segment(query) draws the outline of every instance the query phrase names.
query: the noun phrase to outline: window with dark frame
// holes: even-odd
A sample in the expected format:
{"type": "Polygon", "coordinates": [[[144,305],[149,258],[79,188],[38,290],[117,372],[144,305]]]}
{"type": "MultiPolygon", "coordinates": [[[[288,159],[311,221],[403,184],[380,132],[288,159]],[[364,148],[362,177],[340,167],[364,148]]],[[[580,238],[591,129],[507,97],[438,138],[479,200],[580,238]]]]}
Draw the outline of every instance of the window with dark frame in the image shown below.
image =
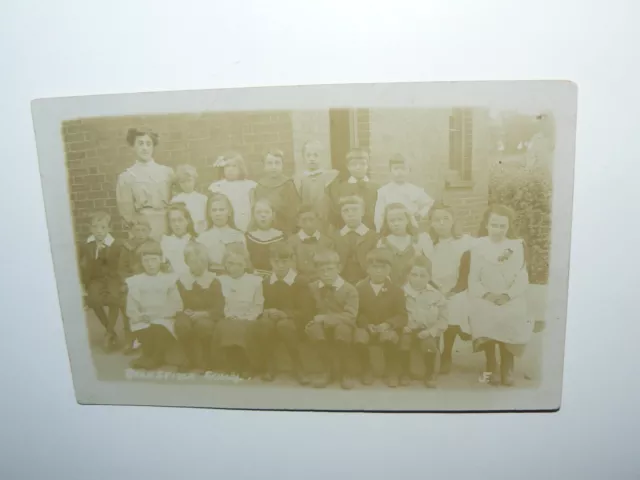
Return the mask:
{"type": "Polygon", "coordinates": [[[449,169],[455,176],[455,180],[449,183],[453,186],[458,182],[466,183],[472,180],[473,129],[473,113],[472,109],[460,108],[453,108],[449,120],[449,169]]]}

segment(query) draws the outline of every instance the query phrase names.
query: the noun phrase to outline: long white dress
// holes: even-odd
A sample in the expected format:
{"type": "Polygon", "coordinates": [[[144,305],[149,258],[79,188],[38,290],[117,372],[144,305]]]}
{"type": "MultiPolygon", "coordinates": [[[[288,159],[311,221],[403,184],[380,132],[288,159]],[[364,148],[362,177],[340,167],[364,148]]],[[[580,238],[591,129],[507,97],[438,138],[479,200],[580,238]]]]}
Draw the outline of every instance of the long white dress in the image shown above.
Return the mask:
{"type": "MultiPolygon", "coordinates": [[[[445,296],[457,285],[459,274],[459,268],[462,255],[473,247],[476,239],[468,235],[464,235],[459,238],[452,238],[439,240],[432,248],[429,257],[432,263],[432,281],[445,296]]],[[[466,291],[451,296],[448,300],[449,325],[454,326],[459,326],[464,333],[471,333],[470,330],[468,316],[468,295],[466,291]]]]}
{"type": "Polygon", "coordinates": [[[213,193],[221,193],[228,197],[232,205],[234,212],[234,221],[237,229],[246,232],[248,228],[251,218],[251,193],[255,188],[257,184],[253,181],[248,179],[231,181],[224,179],[219,181],[212,183],[208,189],[213,193]]]}
{"type": "Polygon", "coordinates": [[[527,305],[528,274],[525,261],[523,240],[515,239],[506,239],[496,244],[487,237],[481,237],[471,251],[471,260],[469,280],[469,316],[472,339],[490,339],[516,346],[523,346],[532,338],[533,322],[528,314],[527,305]],[[511,300],[500,306],[482,298],[487,293],[508,294],[511,300]]]}
{"type": "Polygon", "coordinates": [[[175,336],[174,323],[174,316],[183,308],[182,301],[177,288],[175,275],[160,273],[156,275],[148,275],[144,273],[130,277],[126,280],[128,289],[126,312],[130,320],[131,330],[136,331],[147,328],[152,324],[164,326],[175,336]],[[148,321],[142,319],[145,315],[149,317],[148,321]]]}

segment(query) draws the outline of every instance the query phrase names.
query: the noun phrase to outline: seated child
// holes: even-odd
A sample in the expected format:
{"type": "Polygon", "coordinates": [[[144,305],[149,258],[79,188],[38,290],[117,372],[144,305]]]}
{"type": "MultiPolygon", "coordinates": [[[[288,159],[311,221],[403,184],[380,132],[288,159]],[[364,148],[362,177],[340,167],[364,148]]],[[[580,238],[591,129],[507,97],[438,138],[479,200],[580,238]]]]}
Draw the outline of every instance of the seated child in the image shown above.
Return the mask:
{"type": "Polygon", "coordinates": [[[195,184],[197,177],[197,171],[192,165],[179,165],[176,170],[176,180],[182,192],[172,198],[171,203],[180,203],[184,204],[189,212],[194,224],[194,229],[196,234],[203,232],[207,226],[206,212],[207,196],[195,190],[195,184]]]}
{"type": "Polygon", "coordinates": [[[294,366],[294,373],[301,384],[308,384],[309,380],[299,354],[300,334],[310,319],[309,315],[310,305],[313,301],[310,295],[308,284],[300,281],[296,272],[293,268],[295,262],[293,249],[287,243],[278,243],[271,246],[270,257],[273,273],[263,281],[264,303],[264,311],[258,321],[261,326],[263,353],[267,363],[267,369],[262,378],[267,381],[272,381],[277,372],[275,362],[273,357],[276,344],[280,341],[285,346],[294,366]]]}
{"type": "Polygon", "coordinates": [[[341,262],[341,275],[347,282],[354,284],[366,277],[366,256],[369,251],[376,247],[378,236],[374,230],[366,226],[363,222],[364,203],[360,197],[352,196],[340,199],[341,213],[345,225],[334,234],[333,241],[341,262]]]}
{"type": "Polygon", "coordinates": [[[302,205],[298,212],[298,226],[300,230],[295,235],[289,236],[288,243],[293,250],[296,261],[296,265],[297,277],[299,281],[306,283],[317,280],[315,265],[313,259],[316,253],[322,250],[333,249],[333,241],[326,235],[320,232],[319,227],[320,220],[318,214],[312,205],[302,205]]]}
{"type": "Polygon", "coordinates": [[[118,269],[121,247],[110,233],[110,215],[105,212],[94,212],[90,217],[91,234],[80,249],[81,278],[87,293],[87,304],[94,312],[105,330],[103,345],[106,352],[114,351],[118,344],[115,328],[119,314],[121,301],[121,284],[118,269]],[[104,311],[108,308],[108,313],[104,311]]]}
{"type": "Polygon", "coordinates": [[[392,181],[379,188],[374,216],[376,229],[380,233],[384,220],[384,213],[387,205],[394,203],[399,203],[405,206],[410,215],[412,226],[418,227],[419,222],[426,217],[433,203],[433,199],[421,188],[407,181],[409,177],[410,173],[407,162],[402,155],[396,154],[389,161],[389,165],[392,181]]]}
{"type": "Polygon", "coordinates": [[[178,203],[168,206],[166,215],[170,233],[169,235],[163,235],[160,242],[163,253],[163,257],[168,271],[178,275],[188,271],[188,267],[185,261],[184,250],[188,243],[195,241],[195,234],[193,221],[187,208],[184,204],[178,203]]]}
{"type": "Polygon", "coordinates": [[[327,193],[330,200],[331,212],[331,216],[330,220],[335,228],[342,228],[345,224],[344,220],[341,214],[341,199],[345,197],[358,196],[363,199],[364,206],[363,217],[363,221],[366,226],[370,228],[374,228],[374,211],[377,200],[378,190],[378,186],[369,180],[368,176],[369,164],[369,155],[365,150],[357,149],[352,149],[346,157],[349,176],[336,178],[327,188],[327,193]]]}
{"type": "Polygon", "coordinates": [[[127,293],[126,280],[131,277],[142,272],[142,269],[138,249],[141,245],[150,240],[151,226],[147,217],[141,214],[137,214],[132,217],[130,225],[130,238],[123,242],[120,255],[118,267],[118,272],[120,277],[122,294],[121,301],[121,312],[123,317],[125,340],[125,347],[123,353],[128,354],[132,353],[135,349],[135,341],[130,329],[129,320],[126,314],[126,301],[127,293]]]}
{"type": "Polygon", "coordinates": [[[314,258],[320,279],[308,285],[314,301],[313,318],[306,326],[305,330],[310,342],[310,346],[319,360],[321,365],[319,373],[313,375],[312,385],[317,388],[327,387],[331,380],[331,372],[335,358],[339,366],[339,375],[343,389],[352,389],[355,385],[354,377],[357,372],[357,363],[351,347],[358,309],[359,300],[356,288],[347,282],[339,275],[340,267],[340,259],[337,253],[333,251],[318,252],[314,258]]]}
{"type": "Polygon", "coordinates": [[[400,343],[400,348],[403,359],[401,385],[408,385],[410,381],[410,356],[412,348],[419,348],[425,365],[425,385],[429,388],[435,388],[440,359],[439,345],[441,336],[448,326],[448,316],[447,303],[445,297],[429,283],[431,279],[431,262],[425,257],[420,256],[415,259],[409,273],[409,282],[404,288],[406,296],[408,319],[408,325],[404,328],[400,343]]]}
{"type": "Polygon", "coordinates": [[[258,339],[259,333],[256,321],[263,310],[264,303],[262,277],[246,272],[251,268],[246,247],[242,244],[231,244],[226,247],[226,251],[223,258],[223,264],[227,273],[218,277],[222,288],[222,293],[225,299],[224,318],[218,322],[215,335],[224,358],[227,367],[230,371],[239,373],[244,377],[249,377],[252,370],[259,370],[264,365],[263,358],[259,349],[260,345],[258,339]]]}
{"type": "Polygon", "coordinates": [[[397,387],[399,371],[398,344],[402,329],[407,324],[407,313],[404,292],[401,288],[391,283],[389,276],[391,269],[392,255],[390,250],[379,248],[370,251],[367,255],[367,269],[368,277],[358,283],[356,287],[359,295],[359,308],[357,320],[357,328],[354,341],[359,351],[363,372],[362,383],[366,385],[373,383],[373,379],[370,350],[372,346],[382,346],[386,370],[386,381],[388,386],[397,387]]]}
{"type": "Polygon", "coordinates": [[[153,241],[149,241],[139,247],[139,251],[143,273],[130,277],[127,281],[128,292],[126,309],[132,331],[141,344],[142,355],[130,363],[131,368],[154,369],[166,364],[182,368],[186,364],[184,354],[180,348],[175,337],[174,323],[176,314],[184,308],[175,281],[175,276],[161,272],[162,256],[162,250],[159,243],[153,241]]]}
{"type": "Polygon", "coordinates": [[[273,228],[275,221],[275,213],[270,203],[267,199],[260,199],[253,204],[252,213],[252,221],[249,226],[249,230],[245,235],[247,248],[249,255],[255,274],[268,278],[271,274],[270,254],[269,256],[270,247],[274,244],[284,242],[286,239],[282,231],[273,228]]]}
{"type": "Polygon", "coordinates": [[[215,274],[208,270],[208,253],[206,247],[200,243],[192,242],[185,247],[184,256],[189,269],[180,276],[177,281],[177,288],[183,304],[183,310],[177,314],[175,325],[176,336],[181,343],[189,361],[189,367],[200,373],[212,367],[213,335],[216,323],[224,317],[224,301],[220,284],[216,279],[215,274]]]}

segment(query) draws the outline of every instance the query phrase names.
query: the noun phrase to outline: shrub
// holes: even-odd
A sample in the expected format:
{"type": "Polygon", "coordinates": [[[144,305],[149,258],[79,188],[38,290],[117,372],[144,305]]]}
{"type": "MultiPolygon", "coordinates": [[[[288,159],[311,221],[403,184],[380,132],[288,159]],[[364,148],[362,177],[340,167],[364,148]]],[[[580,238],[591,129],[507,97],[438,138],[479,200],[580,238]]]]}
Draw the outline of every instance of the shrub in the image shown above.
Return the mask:
{"type": "Polygon", "coordinates": [[[489,188],[489,202],[503,204],[512,208],[516,213],[516,228],[519,236],[525,240],[528,250],[528,264],[530,283],[537,284],[546,284],[548,280],[550,245],[551,204],[552,184],[550,170],[545,166],[539,166],[528,169],[518,163],[511,165],[499,165],[491,172],[489,188]]]}

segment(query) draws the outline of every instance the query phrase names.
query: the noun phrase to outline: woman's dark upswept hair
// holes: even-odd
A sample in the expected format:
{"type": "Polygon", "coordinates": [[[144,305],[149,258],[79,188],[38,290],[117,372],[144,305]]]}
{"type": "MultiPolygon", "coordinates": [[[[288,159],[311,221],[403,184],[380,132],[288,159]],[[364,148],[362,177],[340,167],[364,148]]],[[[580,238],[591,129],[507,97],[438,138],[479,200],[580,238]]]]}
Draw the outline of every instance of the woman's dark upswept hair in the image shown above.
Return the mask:
{"type": "Polygon", "coordinates": [[[196,237],[195,226],[191,215],[185,204],[181,202],[176,202],[168,205],[166,212],[166,219],[169,230],[172,234],[170,227],[170,215],[172,211],[176,211],[180,212],[184,216],[188,223],[187,228],[187,233],[191,235],[192,239],[196,237]]]}
{"type": "Polygon", "coordinates": [[[140,128],[142,129],[134,128],[130,128],[127,132],[126,139],[127,143],[131,146],[133,146],[137,137],[145,136],[149,136],[152,140],[154,147],[159,143],[159,139],[158,134],[154,132],[150,129],[140,128]]]}
{"type": "Polygon", "coordinates": [[[234,218],[234,210],[230,200],[227,196],[221,193],[213,193],[208,199],[206,207],[206,217],[208,230],[213,227],[213,222],[210,214],[211,206],[214,202],[218,201],[222,201],[226,202],[229,211],[229,215],[227,223],[228,226],[234,229],[237,229],[234,218]]]}
{"type": "Polygon", "coordinates": [[[492,214],[505,217],[508,219],[509,225],[506,235],[507,238],[511,239],[515,239],[519,238],[515,225],[516,215],[513,209],[501,204],[495,204],[489,206],[485,212],[482,219],[478,233],[478,238],[488,236],[488,225],[489,219],[492,214]]]}
{"type": "Polygon", "coordinates": [[[431,238],[434,245],[436,245],[439,241],[438,235],[433,227],[433,216],[436,211],[441,210],[446,212],[450,214],[452,218],[452,225],[451,234],[453,239],[458,239],[462,237],[462,233],[459,224],[456,219],[455,215],[452,208],[441,201],[436,201],[432,206],[429,211],[427,216],[429,227],[428,233],[431,238]]]}

